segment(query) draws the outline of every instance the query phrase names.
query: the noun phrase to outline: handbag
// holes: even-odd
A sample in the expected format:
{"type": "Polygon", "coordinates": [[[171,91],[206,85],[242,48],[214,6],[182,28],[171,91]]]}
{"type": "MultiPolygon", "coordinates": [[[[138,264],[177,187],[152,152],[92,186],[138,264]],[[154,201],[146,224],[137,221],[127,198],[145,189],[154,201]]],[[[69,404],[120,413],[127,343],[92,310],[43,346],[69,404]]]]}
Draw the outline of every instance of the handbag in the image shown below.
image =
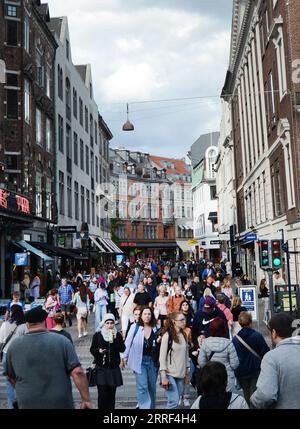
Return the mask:
{"type": "Polygon", "coordinates": [[[96,366],[91,366],[86,369],[86,375],[88,382],[89,387],[95,387],[97,383],[96,382],[96,366]]]}

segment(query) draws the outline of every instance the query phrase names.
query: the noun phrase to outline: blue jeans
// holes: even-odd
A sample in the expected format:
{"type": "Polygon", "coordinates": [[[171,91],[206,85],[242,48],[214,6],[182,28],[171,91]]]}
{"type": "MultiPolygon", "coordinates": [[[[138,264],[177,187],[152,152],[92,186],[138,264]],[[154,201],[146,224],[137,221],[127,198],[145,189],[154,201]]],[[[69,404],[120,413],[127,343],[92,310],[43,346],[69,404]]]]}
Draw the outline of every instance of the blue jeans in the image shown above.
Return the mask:
{"type": "Polygon", "coordinates": [[[156,395],[156,384],[158,373],[158,367],[155,366],[153,360],[150,356],[143,356],[142,360],[141,369],[141,374],[135,373],[136,377],[137,397],[138,405],[140,409],[155,409],[156,395]]]}
{"type": "MultiPolygon", "coordinates": [[[[11,384],[7,379],[6,382],[6,392],[8,405],[8,409],[14,409],[13,404],[16,400],[16,395],[14,387],[11,384]]],[[[5,369],[6,357],[6,353],[3,353],[3,358],[2,363],[3,361],[3,366],[5,369]]]]}
{"type": "Polygon", "coordinates": [[[99,331],[100,329],[100,324],[102,321],[104,317],[107,312],[107,306],[105,305],[100,305],[97,303],[96,302],[95,319],[95,331],[99,331]]]}
{"type": "Polygon", "coordinates": [[[167,392],[167,401],[168,399],[167,405],[167,409],[176,409],[178,406],[179,400],[183,393],[184,382],[184,378],[175,378],[169,375],[167,375],[169,382],[170,383],[169,388],[166,392],[167,392]]]}

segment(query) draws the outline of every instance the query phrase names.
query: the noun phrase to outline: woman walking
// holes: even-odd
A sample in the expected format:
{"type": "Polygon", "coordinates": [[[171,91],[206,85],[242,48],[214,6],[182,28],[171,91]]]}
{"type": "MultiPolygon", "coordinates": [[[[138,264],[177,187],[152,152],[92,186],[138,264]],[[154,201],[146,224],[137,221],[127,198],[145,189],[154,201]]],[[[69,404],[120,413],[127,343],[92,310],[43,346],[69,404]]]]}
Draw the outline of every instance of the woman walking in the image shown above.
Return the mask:
{"type": "Polygon", "coordinates": [[[58,307],[58,293],[57,289],[53,288],[55,289],[51,289],[45,303],[45,310],[48,312],[48,316],[46,320],[46,325],[48,330],[52,329],[54,326],[54,322],[53,318],[55,314],[58,307]]]}
{"type": "Polygon", "coordinates": [[[76,318],[77,316],[78,338],[80,338],[87,335],[87,319],[89,312],[89,303],[90,305],[89,298],[87,292],[86,286],[82,283],[79,287],[79,291],[75,293],[74,299],[74,303],[77,309],[76,318]]]}
{"type": "Polygon", "coordinates": [[[121,334],[115,329],[115,318],[113,314],[108,313],[104,316],[103,325],[100,331],[95,333],[93,337],[90,352],[94,356],[96,364],[96,381],[98,392],[98,410],[111,410],[115,409],[115,403],[116,389],[123,384],[122,376],[120,368],[120,353],[125,351],[125,346],[121,334]]]}
{"type": "Polygon", "coordinates": [[[236,295],[235,294],[232,300],[231,312],[233,316],[233,321],[231,334],[233,338],[241,329],[242,329],[238,321],[239,316],[242,311],[247,311],[245,307],[243,306],[242,305],[242,301],[240,297],[236,295]]]}
{"type": "Polygon", "coordinates": [[[120,302],[119,313],[121,320],[121,325],[123,340],[125,340],[126,336],[126,334],[129,323],[133,321],[133,314],[134,302],[133,304],[134,297],[134,293],[131,292],[130,287],[124,287],[124,292],[121,297],[120,302]]]}
{"type": "Polygon", "coordinates": [[[108,292],[107,290],[104,282],[100,282],[102,283],[99,283],[94,295],[95,321],[95,331],[101,330],[100,329],[100,325],[104,317],[107,312],[108,301],[109,299],[108,292]]]}
{"type": "MultiPolygon", "coordinates": [[[[4,344],[2,361],[4,369],[4,376],[5,374],[5,370],[6,354],[12,340],[17,337],[24,335],[28,332],[27,326],[25,322],[25,318],[22,306],[15,304],[10,307],[9,319],[2,324],[0,330],[0,343],[4,344]]],[[[11,383],[7,379],[6,384],[8,407],[10,409],[14,409],[14,405],[16,398],[15,390],[11,383]]]]}
{"type": "Polygon", "coordinates": [[[153,311],[150,307],[143,307],[140,316],[138,323],[132,325],[126,339],[125,345],[126,349],[122,355],[122,364],[123,368],[127,364],[134,371],[136,378],[136,388],[137,392],[138,408],[143,409],[155,409],[156,393],[156,385],[158,370],[152,357],[153,347],[153,343],[155,343],[157,329],[156,322],[153,311]]]}
{"type": "Polygon", "coordinates": [[[154,307],[154,313],[155,317],[158,321],[159,325],[162,327],[167,317],[169,296],[167,294],[167,289],[164,285],[160,285],[162,286],[159,286],[159,295],[155,298],[154,307]]]}
{"type": "Polygon", "coordinates": [[[161,385],[166,390],[168,402],[167,403],[167,409],[174,409],[178,408],[178,405],[183,392],[184,383],[189,384],[189,366],[188,343],[184,331],[186,320],[184,315],[178,311],[173,313],[169,314],[163,329],[161,343],[159,361],[160,365],[161,385]]]}

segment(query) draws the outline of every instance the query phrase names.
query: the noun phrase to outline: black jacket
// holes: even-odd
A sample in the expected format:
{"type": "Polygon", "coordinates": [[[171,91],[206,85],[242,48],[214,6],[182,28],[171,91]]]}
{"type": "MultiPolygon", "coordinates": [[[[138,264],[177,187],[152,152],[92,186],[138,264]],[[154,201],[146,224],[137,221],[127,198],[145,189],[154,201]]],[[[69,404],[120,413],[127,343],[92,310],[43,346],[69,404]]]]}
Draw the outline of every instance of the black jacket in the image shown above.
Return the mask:
{"type": "Polygon", "coordinates": [[[118,332],[116,337],[112,343],[105,341],[101,333],[102,332],[96,332],[93,337],[91,346],[90,351],[93,356],[94,356],[95,360],[97,366],[110,369],[119,367],[120,361],[120,353],[125,352],[125,346],[124,342],[120,333],[118,332]],[[100,348],[106,350],[106,352],[100,354],[99,351],[100,348]]]}

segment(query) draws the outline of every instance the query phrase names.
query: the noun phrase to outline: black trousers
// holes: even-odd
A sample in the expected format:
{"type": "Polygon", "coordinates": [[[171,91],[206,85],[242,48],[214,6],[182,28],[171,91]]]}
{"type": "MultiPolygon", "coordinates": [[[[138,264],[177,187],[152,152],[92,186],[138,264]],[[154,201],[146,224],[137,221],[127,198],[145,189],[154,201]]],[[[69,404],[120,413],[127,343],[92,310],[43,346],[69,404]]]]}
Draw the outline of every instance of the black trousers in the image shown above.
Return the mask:
{"type": "Polygon", "coordinates": [[[111,410],[115,409],[115,405],[116,387],[107,386],[103,386],[97,385],[98,393],[98,409],[103,410],[111,410]]]}

